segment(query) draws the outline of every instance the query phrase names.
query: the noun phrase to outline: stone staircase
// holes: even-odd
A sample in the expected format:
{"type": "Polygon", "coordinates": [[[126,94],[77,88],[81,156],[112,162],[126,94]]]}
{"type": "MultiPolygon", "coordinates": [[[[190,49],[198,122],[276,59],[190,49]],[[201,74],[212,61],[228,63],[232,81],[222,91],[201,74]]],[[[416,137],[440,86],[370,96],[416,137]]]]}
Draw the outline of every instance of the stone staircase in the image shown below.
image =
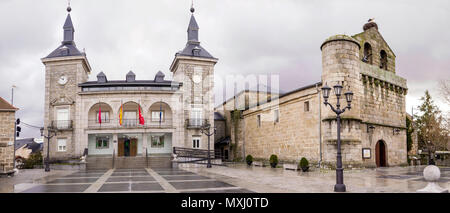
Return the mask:
{"type": "Polygon", "coordinates": [[[113,165],[113,158],[110,156],[88,156],[86,160],[87,164],[85,168],[89,170],[102,169],[109,169],[113,168],[120,169],[124,169],[122,168],[128,169],[147,168],[147,164],[151,168],[171,168],[172,164],[171,159],[171,155],[152,155],[148,157],[148,162],[146,161],[146,157],[139,156],[135,157],[115,157],[113,165]]]}

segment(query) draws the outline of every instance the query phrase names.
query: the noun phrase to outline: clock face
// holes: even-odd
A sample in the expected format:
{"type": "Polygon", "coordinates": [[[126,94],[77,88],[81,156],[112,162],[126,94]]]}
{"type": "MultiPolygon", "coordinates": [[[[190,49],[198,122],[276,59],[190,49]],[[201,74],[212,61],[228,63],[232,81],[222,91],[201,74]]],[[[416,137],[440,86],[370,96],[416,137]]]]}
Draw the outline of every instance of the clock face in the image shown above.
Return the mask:
{"type": "Polygon", "coordinates": [[[202,77],[199,75],[194,75],[193,78],[193,82],[197,84],[201,82],[202,81],[202,77]]]}
{"type": "Polygon", "coordinates": [[[58,83],[61,85],[65,85],[68,81],[68,77],[64,75],[60,76],[60,78],[58,79],[58,83]]]}

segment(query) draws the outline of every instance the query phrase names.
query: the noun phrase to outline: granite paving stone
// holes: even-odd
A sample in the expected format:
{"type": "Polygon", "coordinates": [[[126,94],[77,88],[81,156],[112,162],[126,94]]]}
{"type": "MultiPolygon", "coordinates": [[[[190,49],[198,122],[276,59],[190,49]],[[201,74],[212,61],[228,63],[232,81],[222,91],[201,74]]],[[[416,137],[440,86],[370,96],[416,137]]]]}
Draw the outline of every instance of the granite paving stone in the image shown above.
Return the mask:
{"type": "Polygon", "coordinates": [[[177,189],[189,189],[208,188],[213,188],[228,187],[232,187],[234,186],[227,183],[219,181],[197,181],[195,182],[169,182],[171,185],[177,189]]]}

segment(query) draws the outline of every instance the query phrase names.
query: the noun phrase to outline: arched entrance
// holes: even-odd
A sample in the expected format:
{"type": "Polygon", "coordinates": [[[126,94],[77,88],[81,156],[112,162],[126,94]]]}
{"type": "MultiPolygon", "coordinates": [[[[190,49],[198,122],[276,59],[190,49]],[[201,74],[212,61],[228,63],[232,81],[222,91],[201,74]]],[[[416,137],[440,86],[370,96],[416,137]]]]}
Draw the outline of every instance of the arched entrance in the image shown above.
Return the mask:
{"type": "Polygon", "coordinates": [[[376,163],[377,167],[386,167],[387,165],[387,164],[386,145],[384,141],[381,140],[377,142],[376,147],[375,154],[376,159],[376,163]]]}

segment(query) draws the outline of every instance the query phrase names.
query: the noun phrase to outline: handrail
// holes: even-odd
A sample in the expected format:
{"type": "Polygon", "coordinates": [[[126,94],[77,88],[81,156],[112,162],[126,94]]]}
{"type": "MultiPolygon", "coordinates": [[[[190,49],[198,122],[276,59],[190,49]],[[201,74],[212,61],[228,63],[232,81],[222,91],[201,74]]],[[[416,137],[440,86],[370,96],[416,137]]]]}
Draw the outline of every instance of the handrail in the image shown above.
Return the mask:
{"type": "Polygon", "coordinates": [[[112,169],[116,168],[115,167],[115,149],[113,149],[112,163],[112,169]]]}
{"type": "Polygon", "coordinates": [[[149,168],[148,163],[148,149],[146,146],[146,168],[149,168]]]}
{"type": "MultiPolygon", "coordinates": [[[[199,149],[187,148],[177,147],[173,147],[173,153],[177,155],[177,157],[197,158],[207,158],[208,154],[208,150],[199,149]]],[[[221,154],[219,150],[210,150],[210,154],[212,159],[221,159],[221,154]]]]}

